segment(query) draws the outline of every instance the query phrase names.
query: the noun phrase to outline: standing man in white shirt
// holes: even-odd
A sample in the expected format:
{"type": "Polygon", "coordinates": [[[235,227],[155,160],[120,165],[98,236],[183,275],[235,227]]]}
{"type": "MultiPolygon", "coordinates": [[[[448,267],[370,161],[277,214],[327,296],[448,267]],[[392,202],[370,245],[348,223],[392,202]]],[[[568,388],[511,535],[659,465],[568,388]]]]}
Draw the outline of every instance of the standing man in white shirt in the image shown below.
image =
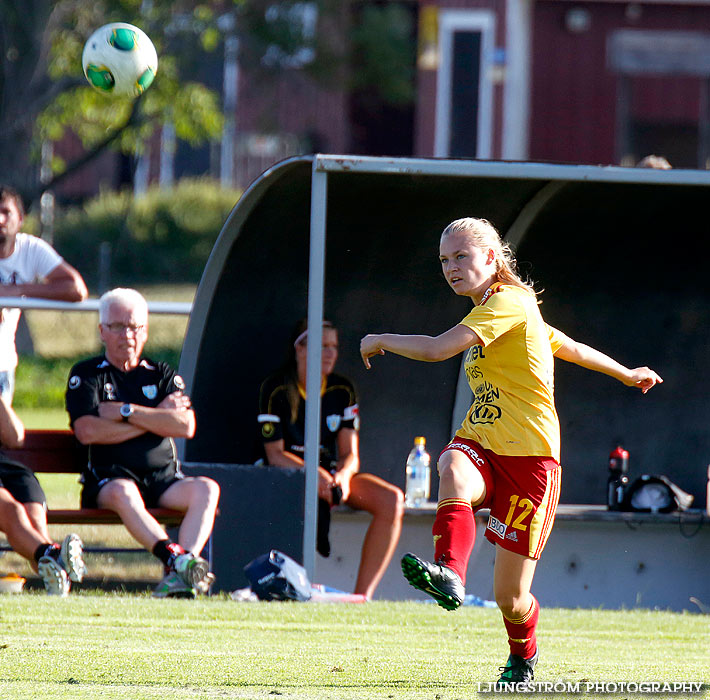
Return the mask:
{"type": "MultiPolygon", "coordinates": [[[[13,188],[0,183],[0,297],[35,297],[72,302],[81,301],[87,298],[87,289],[84,280],[76,269],[67,263],[48,243],[37,237],[20,232],[25,213],[21,197],[13,188]]],[[[15,344],[15,335],[21,312],[18,308],[1,308],[0,313],[0,394],[8,403],[12,401],[17,354],[15,344]]]]}

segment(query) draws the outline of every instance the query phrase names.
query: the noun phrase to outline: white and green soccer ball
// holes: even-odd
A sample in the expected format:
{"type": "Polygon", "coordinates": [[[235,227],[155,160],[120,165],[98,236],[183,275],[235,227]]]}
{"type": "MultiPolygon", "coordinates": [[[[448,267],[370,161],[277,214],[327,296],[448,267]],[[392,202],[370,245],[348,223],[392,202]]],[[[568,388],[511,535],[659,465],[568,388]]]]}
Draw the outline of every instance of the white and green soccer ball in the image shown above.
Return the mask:
{"type": "Polygon", "coordinates": [[[137,97],[150,86],[157,72],[158,58],[154,45],[148,36],[139,28],[130,24],[117,22],[104,25],[95,31],[86,42],[83,50],[82,59],[84,73],[89,83],[100,92],[109,95],[137,97]]]}

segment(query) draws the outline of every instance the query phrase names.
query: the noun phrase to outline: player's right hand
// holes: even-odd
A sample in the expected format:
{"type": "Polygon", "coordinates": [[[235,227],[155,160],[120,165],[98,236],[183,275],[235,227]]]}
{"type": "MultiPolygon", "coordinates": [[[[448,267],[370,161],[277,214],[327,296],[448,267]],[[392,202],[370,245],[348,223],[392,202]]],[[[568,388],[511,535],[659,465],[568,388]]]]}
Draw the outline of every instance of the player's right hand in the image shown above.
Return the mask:
{"type": "Polygon", "coordinates": [[[380,335],[370,334],[362,338],[360,348],[361,356],[367,369],[371,369],[369,358],[375,355],[383,355],[386,353],[380,344],[380,335]]]}

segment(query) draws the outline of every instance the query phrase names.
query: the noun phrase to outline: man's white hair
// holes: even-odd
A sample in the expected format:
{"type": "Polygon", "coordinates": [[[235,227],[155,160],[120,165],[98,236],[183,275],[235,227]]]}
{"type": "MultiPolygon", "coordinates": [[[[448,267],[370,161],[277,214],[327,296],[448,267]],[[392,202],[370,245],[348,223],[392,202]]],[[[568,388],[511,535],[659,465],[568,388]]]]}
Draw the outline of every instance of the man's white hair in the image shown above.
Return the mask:
{"type": "Polygon", "coordinates": [[[128,288],[115,288],[103,294],[99,300],[99,320],[102,325],[108,321],[110,309],[114,306],[120,306],[131,309],[135,312],[138,317],[147,321],[148,317],[148,308],[147,301],[137,290],[128,288]]]}

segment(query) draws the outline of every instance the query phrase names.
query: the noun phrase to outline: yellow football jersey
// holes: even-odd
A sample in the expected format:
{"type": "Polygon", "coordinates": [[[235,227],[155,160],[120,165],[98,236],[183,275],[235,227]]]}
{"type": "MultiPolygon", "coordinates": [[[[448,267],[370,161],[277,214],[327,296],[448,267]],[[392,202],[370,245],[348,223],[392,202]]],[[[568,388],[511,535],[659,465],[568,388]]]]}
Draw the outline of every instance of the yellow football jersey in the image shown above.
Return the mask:
{"type": "Polygon", "coordinates": [[[559,422],[554,403],[554,354],[565,342],[566,336],[543,321],[535,296],[515,285],[495,283],[481,304],[475,307],[460,323],[479,335],[483,345],[474,345],[465,352],[465,370],[473,395],[473,403],[456,435],[474,440],[497,454],[515,456],[549,456],[560,462],[560,437],[559,422]]]}

